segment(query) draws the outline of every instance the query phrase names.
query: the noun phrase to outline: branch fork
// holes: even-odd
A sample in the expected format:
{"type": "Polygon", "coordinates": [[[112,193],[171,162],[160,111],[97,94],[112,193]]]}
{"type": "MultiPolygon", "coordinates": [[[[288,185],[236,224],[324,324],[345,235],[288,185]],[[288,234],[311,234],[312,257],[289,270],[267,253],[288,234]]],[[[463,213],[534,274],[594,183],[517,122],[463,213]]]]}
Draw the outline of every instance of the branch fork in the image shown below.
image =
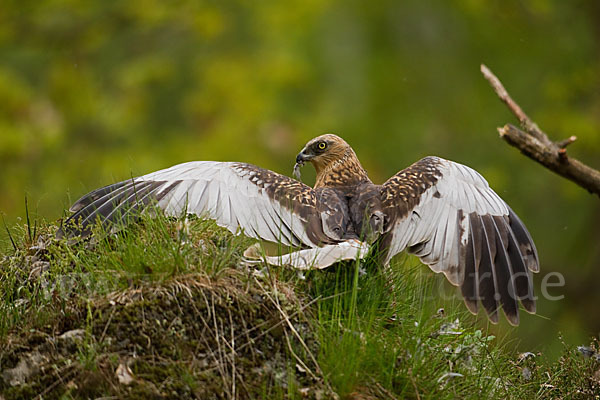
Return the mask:
{"type": "Polygon", "coordinates": [[[524,154],[554,172],[572,181],[592,193],[600,196],[600,171],[590,167],[575,158],[568,157],[566,147],[576,141],[578,137],[574,136],[554,143],[523,110],[512,98],[501,82],[488,67],[482,64],[480,69],[482,74],[490,84],[498,96],[518,120],[522,129],[508,123],[503,127],[498,128],[499,135],[508,143],[517,148],[524,154]]]}

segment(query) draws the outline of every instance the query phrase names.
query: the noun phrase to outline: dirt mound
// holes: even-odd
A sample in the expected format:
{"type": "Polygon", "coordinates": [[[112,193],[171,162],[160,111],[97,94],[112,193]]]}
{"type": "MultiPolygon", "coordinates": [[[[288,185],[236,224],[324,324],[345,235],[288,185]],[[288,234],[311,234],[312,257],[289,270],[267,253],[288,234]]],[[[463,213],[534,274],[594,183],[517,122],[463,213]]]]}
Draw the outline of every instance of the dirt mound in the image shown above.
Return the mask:
{"type": "Polygon", "coordinates": [[[213,280],[197,275],[189,275],[167,282],[129,289],[83,303],[70,305],[71,311],[43,330],[28,332],[15,332],[6,339],[0,362],[0,390],[4,399],[31,398],[38,396],[47,399],[58,398],[66,394],[79,398],[110,396],[134,398],[191,398],[212,399],[235,398],[285,398],[292,393],[311,398],[322,397],[324,392],[319,372],[312,356],[317,346],[299,300],[285,285],[263,281],[229,270],[213,280]]]}

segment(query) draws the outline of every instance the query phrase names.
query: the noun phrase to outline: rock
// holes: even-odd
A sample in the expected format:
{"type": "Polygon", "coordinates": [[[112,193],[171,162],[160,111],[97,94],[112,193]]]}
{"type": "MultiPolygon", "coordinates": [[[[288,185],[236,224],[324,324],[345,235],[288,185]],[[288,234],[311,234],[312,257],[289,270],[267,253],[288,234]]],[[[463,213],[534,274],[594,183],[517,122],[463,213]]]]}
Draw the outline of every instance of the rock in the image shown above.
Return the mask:
{"type": "Polygon", "coordinates": [[[38,373],[40,369],[40,365],[48,359],[38,352],[34,351],[22,357],[14,368],[7,369],[2,372],[2,377],[10,386],[19,386],[25,384],[29,378],[38,373]]]}
{"type": "Polygon", "coordinates": [[[71,340],[82,339],[85,334],[85,330],[83,329],[76,329],[65,332],[59,336],[58,335],[58,339],[63,340],[71,340]]]}

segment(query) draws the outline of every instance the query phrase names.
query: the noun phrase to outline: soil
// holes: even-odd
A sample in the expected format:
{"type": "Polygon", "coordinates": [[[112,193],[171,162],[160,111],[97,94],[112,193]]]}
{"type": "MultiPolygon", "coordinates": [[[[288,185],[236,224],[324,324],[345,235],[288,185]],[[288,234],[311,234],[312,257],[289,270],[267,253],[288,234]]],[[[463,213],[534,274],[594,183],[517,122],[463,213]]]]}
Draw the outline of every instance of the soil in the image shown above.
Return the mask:
{"type": "Polygon", "coordinates": [[[302,311],[301,302],[286,285],[270,282],[257,283],[258,278],[243,276],[238,271],[225,271],[216,279],[195,275],[183,276],[168,282],[149,284],[83,302],[68,304],[60,316],[50,319],[52,323],[40,329],[10,333],[4,341],[0,359],[0,399],[33,398],[55,399],[64,397],[83,398],[103,397],[152,399],[175,398],[183,399],[278,398],[296,397],[322,398],[327,391],[309,354],[318,351],[308,320],[302,311]]]}

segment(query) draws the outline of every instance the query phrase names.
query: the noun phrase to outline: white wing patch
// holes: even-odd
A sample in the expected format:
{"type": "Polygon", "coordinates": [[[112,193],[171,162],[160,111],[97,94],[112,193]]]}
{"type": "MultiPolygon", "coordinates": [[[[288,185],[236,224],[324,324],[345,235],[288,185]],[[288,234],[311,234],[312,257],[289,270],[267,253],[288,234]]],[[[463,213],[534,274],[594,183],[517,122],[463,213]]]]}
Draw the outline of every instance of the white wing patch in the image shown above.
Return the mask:
{"type": "Polygon", "coordinates": [[[300,217],[271,199],[263,189],[252,182],[255,172],[237,168],[240,163],[199,161],[177,165],[173,167],[136,178],[134,182],[157,181],[165,181],[164,187],[168,187],[173,181],[180,181],[175,189],[161,199],[157,205],[168,215],[179,216],[184,212],[207,216],[215,220],[217,224],[236,234],[242,231],[248,236],[295,246],[304,245],[314,246],[305,232],[305,222],[300,217]]]}
{"type": "Polygon", "coordinates": [[[124,216],[149,205],[152,201],[168,215],[178,217],[185,213],[193,214],[214,219],[218,225],[226,228],[234,234],[242,233],[251,237],[281,243],[285,245],[314,247],[322,244],[317,242],[323,238],[323,232],[311,232],[312,238],[307,232],[308,217],[318,213],[312,201],[314,197],[313,189],[290,178],[248,164],[229,162],[198,161],[181,164],[102,188],[83,196],[72,208],[75,213],[70,220],[80,222],[85,230],[97,219],[107,223],[119,221],[124,216]],[[275,189],[281,189],[279,197],[273,195],[275,189]],[[287,196],[298,196],[299,200],[289,200],[287,196]]]}

